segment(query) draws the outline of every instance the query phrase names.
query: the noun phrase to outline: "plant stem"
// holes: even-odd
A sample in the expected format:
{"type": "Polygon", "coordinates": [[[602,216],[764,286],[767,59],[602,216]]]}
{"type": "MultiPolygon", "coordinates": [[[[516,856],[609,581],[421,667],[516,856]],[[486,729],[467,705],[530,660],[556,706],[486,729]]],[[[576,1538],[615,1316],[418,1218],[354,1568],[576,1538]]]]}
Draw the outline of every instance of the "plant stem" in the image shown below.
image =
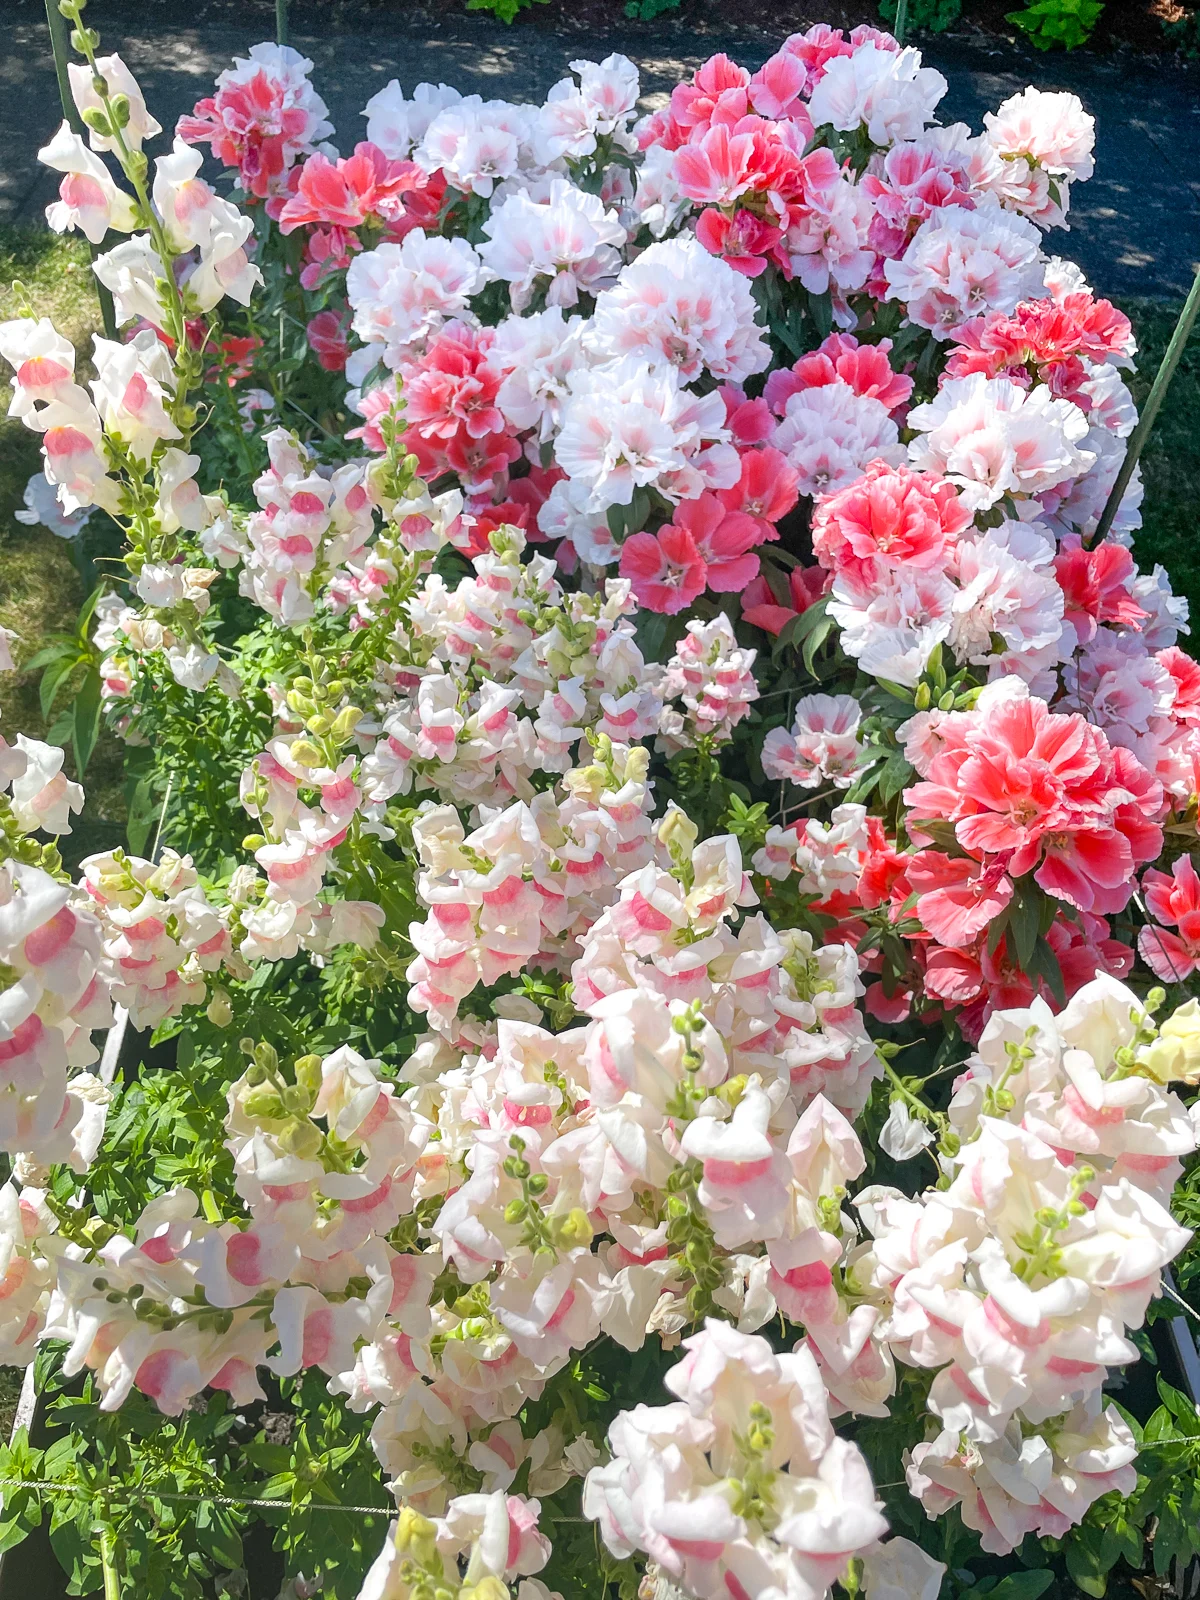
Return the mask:
{"type": "Polygon", "coordinates": [[[288,0],[276,0],[275,8],[276,12],[276,42],[283,47],[288,44],[288,0]]]}
{"type": "Polygon", "coordinates": [[[903,46],[906,27],[908,0],[897,0],[897,4],[894,31],[894,36],[899,44],[903,46]]]}
{"type": "Polygon", "coordinates": [[[1198,271],[1155,378],[1139,421],[1130,439],[1124,459],[1096,528],[1094,543],[1100,543],[1108,534],[1173,377],[1200,311],[1200,271],[1198,271]]]}
{"type": "MultiPolygon", "coordinates": [[[[72,130],[81,137],[86,137],[86,129],[72,96],[67,68],[68,39],[64,19],[57,6],[57,0],[45,0],[45,7],[55,69],[64,116],[72,130]]],[[[109,289],[95,279],[95,287],[100,307],[103,330],[106,338],[114,342],[117,338],[114,305],[109,289]]],[[[89,245],[93,262],[103,253],[100,245],[89,245]]]]}
{"type": "Polygon", "coordinates": [[[116,1561],[116,1546],[115,1533],[111,1526],[106,1525],[101,1529],[100,1546],[104,1588],[104,1600],[121,1600],[119,1576],[116,1561]]]}

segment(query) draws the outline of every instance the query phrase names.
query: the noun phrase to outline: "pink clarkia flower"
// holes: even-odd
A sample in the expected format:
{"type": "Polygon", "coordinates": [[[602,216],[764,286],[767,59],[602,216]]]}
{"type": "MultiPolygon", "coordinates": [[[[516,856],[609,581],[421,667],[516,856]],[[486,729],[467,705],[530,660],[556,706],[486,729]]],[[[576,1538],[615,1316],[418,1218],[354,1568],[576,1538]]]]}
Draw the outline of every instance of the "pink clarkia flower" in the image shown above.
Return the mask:
{"type": "Polygon", "coordinates": [[[1141,928],[1138,939],[1138,951],[1158,978],[1167,983],[1181,983],[1200,968],[1200,878],[1190,855],[1176,859],[1170,875],[1155,869],[1147,870],[1142,881],[1147,908],[1160,926],[1141,928]]]}
{"type": "Polygon", "coordinates": [[[300,169],[295,191],[282,207],[279,218],[280,231],[286,235],[303,226],[324,225],[353,229],[374,216],[390,222],[403,215],[403,195],[426,184],[427,175],[414,162],[390,160],[377,146],[363,141],[356,146],[353,156],[332,161],[319,152],[312,154],[300,169]]]}
{"type": "Polygon", "coordinates": [[[654,534],[641,531],[627,539],[621,547],[620,568],[621,577],[629,579],[638,602],[648,609],[674,615],[701,595],[707,586],[707,567],[690,532],[683,526],[671,522],[654,534]]]}
{"type": "Polygon", "coordinates": [[[865,575],[880,561],[932,571],[943,566],[945,555],[970,524],[972,516],[952,484],[941,477],[875,461],[857,482],[819,502],[813,515],[813,551],[822,565],[836,572],[849,568],[865,575]]]}

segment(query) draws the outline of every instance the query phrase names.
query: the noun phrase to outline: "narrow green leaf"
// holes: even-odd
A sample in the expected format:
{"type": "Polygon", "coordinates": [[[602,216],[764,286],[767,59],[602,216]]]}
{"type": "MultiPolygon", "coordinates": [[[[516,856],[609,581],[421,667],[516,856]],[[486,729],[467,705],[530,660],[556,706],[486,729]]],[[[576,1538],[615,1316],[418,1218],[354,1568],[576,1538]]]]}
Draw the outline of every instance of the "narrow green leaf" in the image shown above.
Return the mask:
{"type": "Polygon", "coordinates": [[[98,669],[91,668],[74,700],[72,739],[75,756],[77,778],[82,778],[94,749],[99,735],[102,702],[101,693],[102,685],[98,669]]]}

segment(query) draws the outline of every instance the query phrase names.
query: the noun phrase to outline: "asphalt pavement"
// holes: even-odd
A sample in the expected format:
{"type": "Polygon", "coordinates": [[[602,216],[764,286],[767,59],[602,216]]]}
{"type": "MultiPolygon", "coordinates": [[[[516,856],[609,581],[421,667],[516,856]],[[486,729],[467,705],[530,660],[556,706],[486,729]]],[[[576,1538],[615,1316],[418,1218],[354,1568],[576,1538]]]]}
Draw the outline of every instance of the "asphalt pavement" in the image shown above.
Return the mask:
{"type": "MultiPolygon", "coordinates": [[[[1073,190],[1072,230],[1051,235],[1051,247],[1078,260],[1098,291],[1114,296],[1181,297],[1200,263],[1200,65],[1127,53],[1044,55],[976,31],[918,41],[950,83],[940,116],[980,127],[983,113],[1028,84],[1075,91],[1097,119],[1096,176],[1073,190]]],[[[315,62],[314,80],[330,109],[339,147],[346,153],[363,134],[362,106],[394,76],[409,90],[420,80],[446,81],[465,91],[518,100],[541,98],[575,58],[623,50],[640,65],[646,109],[663,103],[672,85],[717,49],[755,69],[778,46],[778,33],[754,21],[736,29],[676,15],[655,26],[549,28],[526,12],[514,27],[463,8],[463,0],[442,0],[425,11],[296,6],[290,40],[315,62]]],[[[143,85],[148,104],[169,132],[235,55],[272,33],[273,11],[259,0],[217,6],[176,0],[92,0],[86,20],[101,31],[103,50],[119,49],[143,85]]],[[[0,67],[0,220],[36,220],[57,191],[54,177],[36,164],[35,153],[61,120],[43,9],[38,0],[0,0],[7,17],[0,67]]]]}

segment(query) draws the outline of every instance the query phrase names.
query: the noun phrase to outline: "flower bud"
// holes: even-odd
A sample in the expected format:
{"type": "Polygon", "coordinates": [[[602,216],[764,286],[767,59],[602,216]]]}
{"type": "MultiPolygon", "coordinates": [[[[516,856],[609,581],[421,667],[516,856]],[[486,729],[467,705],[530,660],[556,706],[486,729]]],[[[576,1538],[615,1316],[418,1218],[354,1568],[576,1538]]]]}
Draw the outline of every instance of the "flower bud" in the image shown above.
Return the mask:
{"type": "Polygon", "coordinates": [[[246,1115],[252,1118],[276,1120],[284,1116],[284,1109],[281,1099],[274,1089],[266,1085],[259,1085],[244,1096],[242,1102],[242,1108],[246,1115]]]}
{"type": "Polygon", "coordinates": [[[336,717],[332,726],[332,736],[337,742],[342,743],[352,737],[358,724],[363,718],[364,713],[358,708],[354,706],[346,706],[336,717]]]}
{"type": "Polygon", "coordinates": [[[593,1230],[586,1213],[577,1206],[569,1212],[566,1217],[557,1219],[556,1233],[558,1242],[563,1249],[584,1248],[590,1245],[593,1237],[593,1230]]]}
{"type": "Polygon", "coordinates": [[[292,744],[290,754],[293,761],[298,765],[309,768],[317,768],[324,765],[324,760],[319,749],[309,740],[299,739],[292,744]]]}
{"type": "Polygon", "coordinates": [[[409,1552],[419,1564],[426,1565],[432,1562],[436,1554],[436,1529],[434,1524],[410,1506],[401,1509],[397,1522],[394,1540],[397,1552],[409,1552]]]}
{"type": "Polygon", "coordinates": [[[306,1119],[297,1117],[292,1119],[279,1135],[279,1144],[288,1153],[306,1160],[316,1159],[322,1149],[323,1139],[320,1129],[306,1119]]]}
{"type": "Polygon", "coordinates": [[[206,1010],[207,1019],[218,1027],[223,1028],[229,1025],[233,1017],[232,1005],[228,994],[224,989],[218,988],[213,992],[206,1010]]]}
{"type": "Polygon", "coordinates": [[[297,1059],[294,1064],[294,1071],[297,1085],[304,1091],[310,1103],[315,1100],[320,1090],[322,1081],[322,1058],[314,1054],[309,1054],[297,1059]]]}

